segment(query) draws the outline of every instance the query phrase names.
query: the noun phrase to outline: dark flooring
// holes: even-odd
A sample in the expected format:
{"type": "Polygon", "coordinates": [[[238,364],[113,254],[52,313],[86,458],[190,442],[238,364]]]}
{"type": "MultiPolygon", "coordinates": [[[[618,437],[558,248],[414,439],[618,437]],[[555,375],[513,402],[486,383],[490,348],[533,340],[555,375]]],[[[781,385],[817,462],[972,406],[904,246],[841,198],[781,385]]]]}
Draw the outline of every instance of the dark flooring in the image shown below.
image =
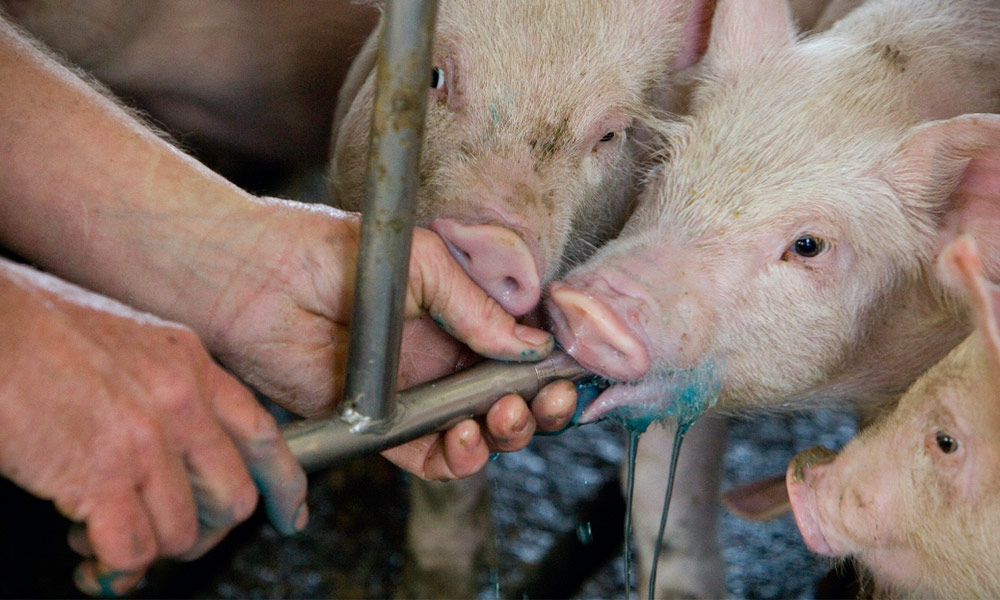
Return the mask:
{"type": "MultiPolygon", "coordinates": [[[[238,529],[219,547],[197,562],[158,565],[136,597],[207,598],[397,598],[404,558],[403,535],[406,516],[406,481],[399,471],[379,458],[368,458],[312,477],[310,497],[312,520],[306,531],[294,537],[279,536],[260,514],[238,529]]],[[[621,517],[623,504],[616,479],[623,452],[623,434],[610,424],[575,429],[558,436],[537,438],[526,451],[501,456],[487,466],[493,490],[497,567],[482,570],[479,598],[562,597],[585,598],[622,598],[621,517]]],[[[723,511],[719,533],[724,548],[729,595],[734,598],[816,598],[816,585],[832,565],[806,551],[790,515],[767,523],[747,523],[723,511]]],[[[77,597],[71,580],[74,557],[64,546],[66,524],[48,504],[34,499],[0,479],[2,570],[0,593],[3,597],[77,597]]],[[[853,434],[853,419],[822,411],[798,417],[771,417],[735,422],[726,459],[724,488],[782,471],[796,451],[821,443],[837,449],[853,434]]]]}

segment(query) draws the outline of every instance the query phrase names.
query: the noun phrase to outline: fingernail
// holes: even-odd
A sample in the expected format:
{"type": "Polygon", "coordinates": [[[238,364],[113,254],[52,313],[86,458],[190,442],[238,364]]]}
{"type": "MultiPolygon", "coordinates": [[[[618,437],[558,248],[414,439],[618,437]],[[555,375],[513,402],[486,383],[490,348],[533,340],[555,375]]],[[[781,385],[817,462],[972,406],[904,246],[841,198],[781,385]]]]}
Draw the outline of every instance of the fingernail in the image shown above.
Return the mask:
{"type": "Polygon", "coordinates": [[[548,431],[558,428],[562,426],[563,417],[559,415],[545,415],[541,417],[541,429],[548,431]]]}
{"type": "Polygon", "coordinates": [[[302,532],[306,527],[309,520],[309,511],[306,503],[303,503],[296,512],[293,521],[295,532],[302,532]]]}
{"type": "Polygon", "coordinates": [[[553,340],[551,334],[545,331],[519,324],[515,324],[514,329],[514,335],[520,340],[534,346],[546,346],[551,347],[553,340]]]}
{"type": "Polygon", "coordinates": [[[527,414],[525,414],[517,423],[513,425],[512,430],[513,432],[518,434],[523,432],[527,429],[529,421],[527,414]]]}
{"type": "Polygon", "coordinates": [[[101,597],[119,597],[134,590],[144,581],[144,571],[103,570],[91,561],[86,561],[79,564],[74,572],[74,581],[78,589],[87,595],[101,597]]]}
{"type": "Polygon", "coordinates": [[[474,427],[463,433],[459,436],[459,441],[464,448],[470,450],[477,448],[482,442],[482,437],[480,434],[478,427],[474,427]]]}

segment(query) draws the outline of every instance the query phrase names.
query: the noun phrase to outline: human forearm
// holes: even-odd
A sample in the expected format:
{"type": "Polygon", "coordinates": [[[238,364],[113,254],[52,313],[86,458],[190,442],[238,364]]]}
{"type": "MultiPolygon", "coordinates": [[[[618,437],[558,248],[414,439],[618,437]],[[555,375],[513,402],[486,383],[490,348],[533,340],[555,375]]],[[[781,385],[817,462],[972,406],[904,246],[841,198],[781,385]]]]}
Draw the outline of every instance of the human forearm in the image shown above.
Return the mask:
{"type": "MultiPolygon", "coordinates": [[[[170,145],[118,104],[37,49],[5,23],[0,23],[0,161],[0,244],[55,273],[96,290],[168,316],[177,316],[173,307],[213,301],[211,283],[225,277],[226,255],[214,255],[210,266],[198,260],[199,254],[212,251],[211,241],[220,226],[239,231],[249,247],[263,220],[249,217],[261,208],[250,196],[170,145]]],[[[229,253],[233,263],[239,260],[235,253],[229,253]]]]}

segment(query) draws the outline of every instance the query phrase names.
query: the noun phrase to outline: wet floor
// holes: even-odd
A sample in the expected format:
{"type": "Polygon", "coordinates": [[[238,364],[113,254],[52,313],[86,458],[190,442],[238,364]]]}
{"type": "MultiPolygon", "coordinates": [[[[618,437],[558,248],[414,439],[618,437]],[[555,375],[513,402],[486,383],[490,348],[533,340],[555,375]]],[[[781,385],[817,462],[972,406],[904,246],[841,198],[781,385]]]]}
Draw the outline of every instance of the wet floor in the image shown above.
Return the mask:
{"type": "MultiPolygon", "coordinates": [[[[376,457],[313,476],[310,497],[312,520],[305,533],[289,538],[278,535],[260,515],[237,530],[224,544],[196,563],[163,565],[157,568],[138,597],[229,598],[398,598],[404,559],[403,539],[406,514],[406,480],[398,470],[376,457]]],[[[622,503],[617,476],[624,449],[622,431],[611,425],[588,426],[558,436],[537,438],[526,451],[501,456],[488,466],[496,525],[497,568],[481,571],[479,598],[563,597],[584,598],[623,598],[621,549],[622,503]]],[[[817,581],[830,569],[829,561],[811,555],[804,547],[790,515],[767,523],[748,523],[722,511],[719,533],[726,561],[728,594],[734,598],[815,598],[817,581]]],[[[8,486],[0,495],[5,510],[0,523],[6,574],[0,583],[3,597],[62,597],[76,595],[71,585],[72,557],[64,548],[65,522],[57,519],[49,505],[34,500],[8,486]]],[[[846,416],[823,412],[797,417],[772,417],[734,423],[725,464],[725,487],[782,472],[795,452],[818,443],[839,449],[853,432],[853,420],[846,416]]]]}

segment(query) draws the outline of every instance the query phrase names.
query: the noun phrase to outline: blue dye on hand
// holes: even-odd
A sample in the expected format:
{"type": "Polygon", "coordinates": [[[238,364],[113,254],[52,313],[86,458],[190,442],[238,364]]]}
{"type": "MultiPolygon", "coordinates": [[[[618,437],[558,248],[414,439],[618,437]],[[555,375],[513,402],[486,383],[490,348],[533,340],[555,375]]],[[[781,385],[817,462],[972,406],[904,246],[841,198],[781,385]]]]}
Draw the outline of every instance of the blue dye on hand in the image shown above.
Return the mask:
{"type": "Polygon", "coordinates": [[[450,326],[444,319],[441,315],[435,314],[431,316],[432,322],[445,332],[452,333],[452,330],[450,326]]]}

